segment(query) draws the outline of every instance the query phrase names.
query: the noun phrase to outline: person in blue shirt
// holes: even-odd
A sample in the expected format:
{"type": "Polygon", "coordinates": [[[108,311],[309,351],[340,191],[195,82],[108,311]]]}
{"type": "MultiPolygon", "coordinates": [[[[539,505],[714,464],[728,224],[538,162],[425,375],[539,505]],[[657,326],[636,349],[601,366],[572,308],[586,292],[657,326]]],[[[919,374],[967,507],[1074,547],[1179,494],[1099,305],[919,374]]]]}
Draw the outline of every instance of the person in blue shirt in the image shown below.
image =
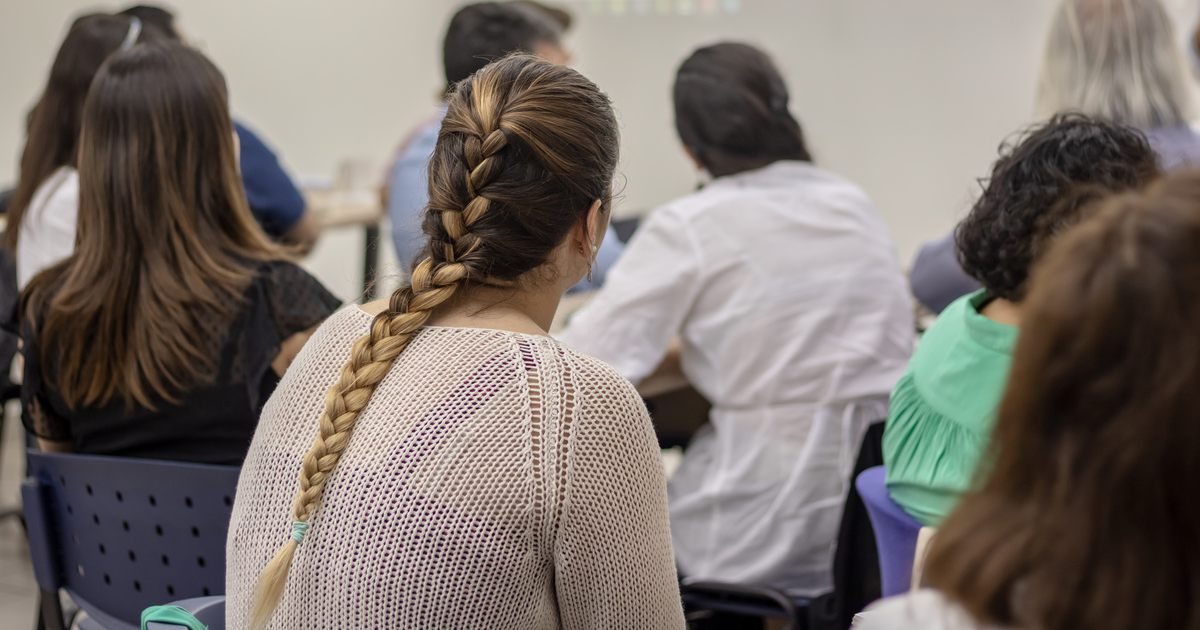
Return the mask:
{"type": "MultiPolygon", "coordinates": [[[[448,96],[456,83],[465,79],[492,61],[518,51],[531,53],[557,64],[567,64],[571,59],[560,43],[563,31],[569,24],[569,14],[530,2],[483,2],[462,7],[452,18],[443,43],[443,57],[448,96]]],[[[445,109],[444,104],[437,114],[416,128],[401,145],[390,168],[384,194],[398,260],[406,267],[418,256],[421,245],[426,242],[421,229],[422,213],[428,201],[428,179],[427,164],[435,146],[445,109]]],[[[590,281],[586,277],[572,288],[571,292],[598,288],[624,248],[610,225],[597,256],[595,268],[590,281]]]]}
{"type": "MultiPolygon", "coordinates": [[[[276,155],[261,138],[243,124],[235,120],[234,125],[240,146],[239,155],[243,184],[252,213],[265,232],[278,242],[295,247],[306,254],[318,239],[321,230],[319,220],[308,207],[303,196],[281,165],[276,155]]],[[[136,5],[123,10],[121,14],[136,17],[163,36],[182,42],[186,41],[175,22],[175,15],[159,6],[136,5]]]]}

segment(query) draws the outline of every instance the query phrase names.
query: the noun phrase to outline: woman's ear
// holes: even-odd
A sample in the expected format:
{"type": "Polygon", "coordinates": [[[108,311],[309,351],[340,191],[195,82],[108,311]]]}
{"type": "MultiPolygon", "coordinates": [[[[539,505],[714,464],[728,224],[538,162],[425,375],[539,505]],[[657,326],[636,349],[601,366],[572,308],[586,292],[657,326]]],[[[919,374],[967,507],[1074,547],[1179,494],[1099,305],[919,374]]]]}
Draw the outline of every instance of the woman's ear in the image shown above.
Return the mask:
{"type": "Polygon", "coordinates": [[[569,240],[571,250],[574,254],[582,257],[584,261],[590,263],[595,257],[607,231],[609,213],[604,210],[600,200],[595,200],[585,214],[580,219],[570,233],[569,240]]]}
{"type": "Polygon", "coordinates": [[[604,210],[601,200],[595,200],[588,210],[586,217],[587,234],[585,236],[587,240],[587,254],[589,261],[593,258],[601,245],[606,234],[609,221],[609,213],[604,210]]]}

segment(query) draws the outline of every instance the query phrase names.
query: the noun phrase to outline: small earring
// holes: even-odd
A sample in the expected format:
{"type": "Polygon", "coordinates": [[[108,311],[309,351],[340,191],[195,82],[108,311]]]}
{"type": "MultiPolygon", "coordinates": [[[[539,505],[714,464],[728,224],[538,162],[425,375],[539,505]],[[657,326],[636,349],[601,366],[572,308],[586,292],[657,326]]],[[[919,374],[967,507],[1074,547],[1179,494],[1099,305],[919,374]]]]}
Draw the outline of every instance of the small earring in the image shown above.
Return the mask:
{"type": "Polygon", "coordinates": [[[596,245],[591,246],[592,255],[589,259],[589,263],[588,272],[586,278],[588,283],[592,283],[594,279],[594,265],[596,260],[598,249],[596,245]]]}

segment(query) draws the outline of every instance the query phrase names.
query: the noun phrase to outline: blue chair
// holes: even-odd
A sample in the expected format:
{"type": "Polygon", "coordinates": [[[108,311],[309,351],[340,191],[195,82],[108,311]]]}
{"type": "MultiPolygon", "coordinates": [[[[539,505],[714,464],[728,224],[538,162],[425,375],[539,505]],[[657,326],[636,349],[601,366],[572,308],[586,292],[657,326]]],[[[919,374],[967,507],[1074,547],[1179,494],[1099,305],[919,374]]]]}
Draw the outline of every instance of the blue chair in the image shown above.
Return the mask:
{"type": "Polygon", "coordinates": [[[40,592],[39,629],[64,630],[68,625],[59,602],[59,589],[63,589],[89,617],[79,627],[94,630],[138,630],[142,609],[178,600],[218,595],[224,592],[226,535],[240,469],[235,467],[85,455],[44,453],[28,451],[30,474],[21,487],[32,561],[40,592]]]}
{"type": "Polygon", "coordinates": [[[874,531],[879,557],[882,597],[888,597],[909,591],[918,535],[923,525],[891,499],[885,484],[886,472],[884,467],[878,466],[863,471],[857,478],[856,487],[864,502],[874,531]]]}

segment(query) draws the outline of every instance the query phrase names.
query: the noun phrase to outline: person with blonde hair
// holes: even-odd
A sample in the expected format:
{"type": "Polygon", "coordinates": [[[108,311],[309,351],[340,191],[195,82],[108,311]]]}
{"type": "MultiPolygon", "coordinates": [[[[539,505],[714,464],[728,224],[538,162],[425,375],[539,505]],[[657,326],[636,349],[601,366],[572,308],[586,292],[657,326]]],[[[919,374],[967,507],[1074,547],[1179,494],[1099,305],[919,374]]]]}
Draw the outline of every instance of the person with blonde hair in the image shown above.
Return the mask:
{"type": "Polygon", "coordinates": [[[526,56],[514,56],[492,63],[455,86],[431,161],[423,256],[408,284],[385,300],[340,310],[315,333],[265,409],[238,484],[227,543],[227,626],[231,628],[627,628],[684,629],[684,621],[671,547],[665,476],[646,408],[630,383],[608,366],[553,339],[546,333],[561,297],[593,264],[610,215],[619,141],[616,119],[607,96],[576,71],[526,56]]]}
{"type": "MultiPolygon", "coordinates": [[[[1039,118],[1048,118],[1057,113],[1071,111],[1132,126],[1143,133],[1159,157],[1163,171],[1200,165],[1200,136],[1189,125],[1193,110],[1184,62],[1168,12],[1160,0],[1061,0],[1055,9],[1045,43],[1035,109],[1039,118]]],[[[979,284],[965,274],[957,263],[953,233],[923,246],[914,261],[911,276],[912,291],[920,302],[937,313],[957,298],[979,288],[979,284]]]]}
{"type": "Polygon", "coordinates": [[[1047,117],[1061,111],[1073,111],[1126,124],[1142,130],[1160,157],[1164,171],[1185,165],[1200,165],[1200,136],[1188,126],[1192,108],[1184,63],[1169,14],[1160,0],[1062,0],[1055,11],[1046,41],[1037,96],[1037,114],[1047,117]]]}

